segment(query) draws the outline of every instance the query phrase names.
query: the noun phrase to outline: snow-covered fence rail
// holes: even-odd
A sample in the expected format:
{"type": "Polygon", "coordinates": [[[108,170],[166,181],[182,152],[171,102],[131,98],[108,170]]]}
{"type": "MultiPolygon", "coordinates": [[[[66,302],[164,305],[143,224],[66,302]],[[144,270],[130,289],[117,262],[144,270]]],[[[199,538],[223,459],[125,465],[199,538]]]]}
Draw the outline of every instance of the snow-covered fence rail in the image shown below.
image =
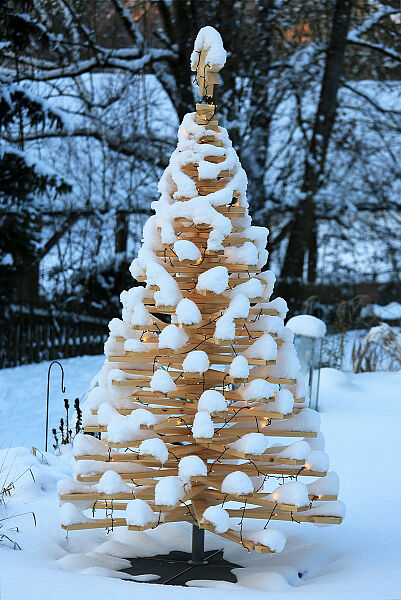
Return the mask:
{"type": "Polygon", "coordinates": [[[0,334],[0,368],[12,367],[41,361],[72,357],[87,354],[103,353],[103,345],[107,336],[107,321],[98,317],[94,317],[72,313],[60,312],[50,314],[45,310],[38,308],[28,310],[24,307],[19,307],[18,312],[13,312],[7,320],[1,323],[0,334]]]}

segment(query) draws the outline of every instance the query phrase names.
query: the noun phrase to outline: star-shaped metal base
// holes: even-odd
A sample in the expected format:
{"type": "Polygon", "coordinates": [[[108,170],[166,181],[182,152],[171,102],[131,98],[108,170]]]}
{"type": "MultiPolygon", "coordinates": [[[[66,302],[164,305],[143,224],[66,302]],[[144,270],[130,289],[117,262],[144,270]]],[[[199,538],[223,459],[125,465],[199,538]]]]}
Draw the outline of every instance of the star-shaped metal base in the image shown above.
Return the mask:
{"type": "Polygon", "coordinates": [[[237,579],[235,575],[230,570],[241,566],[224,560],[223,555],[223,550],[213,550],[204,553],[204,562],[193,562],[191,554],[179,551],[174,551],[167,555],[160,555],[148,558],[136,558],[131,561],[132,566],[128,569],[124,569],[123,572],[133,575],[139,575],[150,574],[159,575],[159,578],[149,582],[164,585],[185,585],[188,581],[199,580],[207,580],[226,581],[236,583],[237,579]]]}

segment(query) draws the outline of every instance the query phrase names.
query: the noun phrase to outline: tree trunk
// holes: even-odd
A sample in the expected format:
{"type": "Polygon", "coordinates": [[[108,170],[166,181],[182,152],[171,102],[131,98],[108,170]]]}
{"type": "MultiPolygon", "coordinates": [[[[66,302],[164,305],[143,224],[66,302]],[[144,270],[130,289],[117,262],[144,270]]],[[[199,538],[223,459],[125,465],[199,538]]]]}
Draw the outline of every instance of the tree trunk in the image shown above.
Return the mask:
{"type": "Polygon", "coordinates": [[[116,212],[115,235],[115,255],[124,254],[127,252],[128,231],[129,221],[129,212],[120,210],[116,212]]]}
{"type": "Polygon", "coordinates": [[[294,212],[286,254],[281,275],[288,280],[303,280],[305,267],[307,267],[307,280],[311,283],[315,281],[317,266],[318,234],[318,217],[315,199],[316,194],[322,185],[326,162],[327,150],[336,116],[338,91],[340,87],[340,81],[344,68],[344,60],[347,37],[351,19],[353,0],[335,0],[330,39],[326,54],[326,61],[318,106],[315,117],[313,130],[305,161],[303,182],[301,187],[302,198],[294,212]]]}
{"type": "Polygon", "coordinates": [[[265,171],[270,132],[271,114],[269,102],[269,80],[272,56],[272,41],[277,12],[276,0],[260,0],[257,6],[256,21],[260,27],[254,36],[258,40],[254,50],[253,62],[257,67],[257,73],[251,73],[251,84],[252,88],[249,112],[251,116],[249,125],[252,134],[246,149],[241,149],[241,158],[248,177],[248,192],[250,207],[255,224],[264,225],[260,213],[266,205],[266,189],[264,183],[265,171]]]}
{"type": "Polygon", "coordinates": [[[172,64],[172,69],[177,91],[174,101],[180,123],[185,115],[185,114],[194,110],[194,98],[191,84],[193,73],[190,69],[189,61],[189,57],[192,51],[196,32],[196,20],[193,11],[196,11],[196,5],[194,6],[186,0],[173,0],[172,5],[174,28],[174,38],[173,43],[177,45],[178,49],[178,56],[177,61],[172,64]]]}

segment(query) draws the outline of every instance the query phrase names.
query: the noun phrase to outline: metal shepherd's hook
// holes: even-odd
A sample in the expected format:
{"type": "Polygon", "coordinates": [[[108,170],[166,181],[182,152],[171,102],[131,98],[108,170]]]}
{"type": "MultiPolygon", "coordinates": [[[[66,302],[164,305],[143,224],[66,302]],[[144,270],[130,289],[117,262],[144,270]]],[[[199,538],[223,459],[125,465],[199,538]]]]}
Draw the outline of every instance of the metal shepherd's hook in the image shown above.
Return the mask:
{"type": "Polygon", "coordinates": [[[64,378],[64,371],[62,366],[60,362],[55,360],[50,363],[48,370],[47,381],[47,386],[46,409],[46,431],[45,450],[47,453],[48,445],[48,430],[49,408],[49,402],[50,380],[51,369],[54,364],[60,365],[61,373],[61,389],[62,393],[65,393],[64,378]]]}

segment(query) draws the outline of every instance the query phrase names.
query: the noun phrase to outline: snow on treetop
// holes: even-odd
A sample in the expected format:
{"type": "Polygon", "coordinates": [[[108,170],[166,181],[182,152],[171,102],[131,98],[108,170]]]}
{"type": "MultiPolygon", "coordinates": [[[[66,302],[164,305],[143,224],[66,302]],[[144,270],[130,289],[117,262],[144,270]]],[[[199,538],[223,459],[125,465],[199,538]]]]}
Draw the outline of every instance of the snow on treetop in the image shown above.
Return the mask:
{"type": "Polygon", "coordinates": [[[199,54],[202,50],[202,46],[207,50],[206,59],[206,64],[210,65],[214,65],[221,68],[225,65],[227,54],[223,46],[223,42],[221,36],[217,30],[210,26],[207,26],[200,29],[195,39],[194,48],[190,58],[191,65],[191,69],[195,71],[199,58],[199,54]]]}
{"type": "Polygon", "coordinates": [[[321,320],[311,315],[297,315],[297,316],[290,318],[285,326],[292,330],[294,334],[314,338],[322,338],[326,333],[326,327],[325,323],[321,320]]]}

